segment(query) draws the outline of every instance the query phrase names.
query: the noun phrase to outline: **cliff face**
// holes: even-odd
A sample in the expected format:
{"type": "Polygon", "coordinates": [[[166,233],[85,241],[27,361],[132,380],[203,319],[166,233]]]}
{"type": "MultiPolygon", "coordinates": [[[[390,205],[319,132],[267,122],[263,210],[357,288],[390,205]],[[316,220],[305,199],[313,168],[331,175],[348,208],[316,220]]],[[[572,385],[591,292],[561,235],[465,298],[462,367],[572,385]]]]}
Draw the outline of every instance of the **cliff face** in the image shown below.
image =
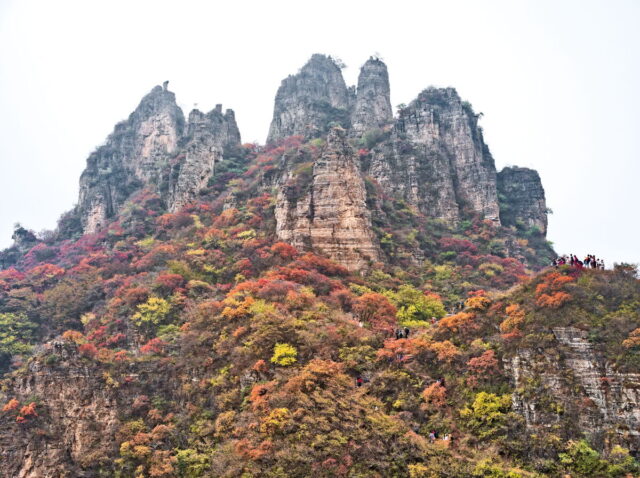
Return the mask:
{"type": "Polygon", "coordinates": [[[290,76],[283,80],[276,95],[273,118],[269,131],[267,142],[273,142],[290,136],[299,135],[309,138],[316,137],[326,133],[330,122],[338,122],[345,126],[348,120],[351,97],[345,83],[340,69],[330,57],[323,55],[315,54],[302,68],[298,74],[290,76]]]}
{"type": "Polygon", "coordinates": [[[84,232],[92,233],[106,224],[107,219],[115,215],[131,193],[144,186],[158,183],[161,167],[176,150],[179,140],[183,132],[184,118],[182,112],[175,102],[175,94],[157,85],[149,94],[144,97],[139,105],[126,121],[119,123],[104,145],[91,154],[87,160],[87,166],[80,179],[80,192],[78,206],[84,232]]]}
{"type": "Polygon", "coordinates": [[[351,122],[352,132],[357,135],[373,129],[379,128],[392,121],[393,115],[390,100],[390,91],[389,78],[386,65],[381,60],[371,57],[362,67],[359,75],[355,101],[351,115],[351,122]]]}
{"type": "Polygon", "coordinates": [[[78,208],[84,233],[93,233],[105,225],[108,219],[114,217],[128,198],[135,192],[145,187],[157,192],[162,190],[169,210],[176,210],[191,201],[214,173],[214,165],[222,159],[225,146],[240,143],[240,136],[233,111],[228,109],[223,115],[220,106],[205,115],[195,109],[191,114],[185,130],[183,113],[176,103],[174,93],[167,91],[166,87],[156,86],[141,102],[127,120],[117,125],[105,144],[88,157],[86,170],[81,174],[78,208]],[[162,183],[165,171],[169,169],[172,158],[174,162],[169,179],[168,192],[162,183]]]}
{"type": "Polygon", "coordinates": [[[483,139],[476,117],[470,107],[462,102],[453,88],[439,89],[430,88],[424,91],[410,104],[402,109],[389,136],[372,149],[369,174],[379,182],[388,193],[398,195],[428,216],[444,219],[449,222],[456,222],[463,214],[476,213],[486,219],[499,223],[499,210],[497,194],[495,164],[483,139]]]}
{"type": "Polygon", "coordinates": [[[587,332],[571,327],[555,327],[552,332],[557,344],[555,356],[545,356],[528,349],[520,349],[506,364],[514,383],[516,391],[513,396],[513,406],[525,419],[529,429],[553,427],[564,417],[573,429],[565,430],[570,434],[578,430],[586,435],[590,442],[607,450],[611,441],[621,442],[634,453],[640,453],[640,373],[618,373],[588,339],[587,332]],[[532,383],[537,384],[537,390],[527,389],[532,383]]]}
{"type": "Polygon", "coordinates": [[[38,421],[26,427],[17,422],[11,417],[3,416],[1,450],[4,476],[27,478],[60,478],[68,476],[85,476],[82,471],[85,466],[96,463],[113,455],[117,450],[115,434],[120,424],[118,419],[119,407],[112,389],[105,386],[103,379],[93,373],[90,367],[78,360],[74,346],[59,342],[54,355],[59,361],[58,367],[51,368],[38,361],[29,363],[28,375],[13,380],[10,385],[13,399],[24,400],[37,398],[39,402],[38,421]]]}
{"type": "Polygon", "coordinates": [[[527,168],[513,167],[506,167],[497,175],[497,186],[501,201],[500,218],[502,223],[506,226],[512,226],[521,225],[527,228],[537,227],[544,236],[547,231],[547,210],[544,190],[538,172],[527,168]]]}
{"type": "Polygon", "coordinates": [[[196,197],[198,193],[206,186],[210,178],[214,175],[216,164],[222,160],[225,147],[239,144],[241,140],[233,111],[228,108],[223,115],[220,104],[215,109],[206,114],[194,109],[189,116],[185,144],[181,149],[182,153],[178,158],[178,162],[174,165],[170,181],[169,203],[171,212],[178,210],[196,197]]]}
{"type": "Polygon", "coordinates": [[[340,70],[330,58],[315,54],[298,74],[285,79],[278,91],[268,141],[274,141],[292,135],[300,135],[309,138],[322,134],[335,120],[349,127],[349,134],[371,148],[370,161],[363,165],[364,171],[375,179],[387,193],[403,199],[428,216],[455,223],[463,216],[475,214],[499,224],[500,220],[495,164],[482,135],[476,116],[468,104],[462,101],[455,90],[430,88],[424,91],[409,106],[402,109],[394,121],[390,101],[390,87],[386,65],[379,59],[371,58],[361,67],[356,94],[351,96],[343,81],[340,70]],[[342,118],[348,112],[349,122],[342,118]]]}
{"type": "Polygon", "coordinates": [[[292,178],[293,172],[288,172],[278,193],[275,214],[277,225],[276,233],[279,239],[290,243],[301,250],[312,250],[321,252],[352,270],[358,270],[366,267],[368,263],[379,260],[379,253],[372,230],[370,212],[367,208],[365,186],[360,172],[357,158],[347,141],[346,131],[341,128],[333,128],[329,134],[326,145],[319,159],[313,164],[312,177],[307,190],[301,198],[292,198],[288,182],[292,178]]]}

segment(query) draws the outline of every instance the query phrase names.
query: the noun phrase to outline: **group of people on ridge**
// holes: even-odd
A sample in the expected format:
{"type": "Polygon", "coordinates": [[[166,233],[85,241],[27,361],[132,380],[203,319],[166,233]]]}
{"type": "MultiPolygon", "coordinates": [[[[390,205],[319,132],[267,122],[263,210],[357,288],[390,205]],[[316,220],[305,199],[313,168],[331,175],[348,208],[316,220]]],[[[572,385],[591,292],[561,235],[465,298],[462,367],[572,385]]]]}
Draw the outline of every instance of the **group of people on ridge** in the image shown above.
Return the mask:
{"type": "Polygon", "coordinates": [[[605,268],[604,259],[599,259],[594,255],[587,255],[583,261],[579,260],[577,256],[570,254],[569,256],[565,255],[561,256],[558,258],[554,259],[552,265],[555,267],[568,264],[572,266],[580,269],[584,268],[588,268],[604,270],[605,268]]]}

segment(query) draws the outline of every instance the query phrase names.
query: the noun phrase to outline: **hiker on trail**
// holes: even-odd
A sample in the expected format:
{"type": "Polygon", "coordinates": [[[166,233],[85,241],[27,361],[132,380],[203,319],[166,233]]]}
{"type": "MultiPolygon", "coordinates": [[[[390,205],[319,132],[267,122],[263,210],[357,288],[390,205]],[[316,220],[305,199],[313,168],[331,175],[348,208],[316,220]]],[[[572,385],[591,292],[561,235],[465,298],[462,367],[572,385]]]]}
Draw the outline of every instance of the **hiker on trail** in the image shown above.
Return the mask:
{"type": "Polygon", "coordinates": [[[429,441],[432,443],[434,443],[436,439],[436,436],[435,431],[432,430],[429,434],[429,441]]]}
{"type": "Polygon", "coordinates": [[[431,323],[432,325],[436,325],[437,321],[438,320],[434,317],[431,318],[431,323]]]}
{"type": "Polygon", "coordinates": [[[398,327],[395,332],[395,334],[396,340],[402,338],[403,338],[402,332],[398,327]]]}
{"type": "Polygon", "coordinates": [[[407,327],[405,327],[404,330],[404,338],[408,338],[410,333],[410,329],[407,327]]]}
{"type": "Polygon", "coordinates": [[[356,380],[356,385],[357,387],[361,387],[363,383],[363,378],[360,376],[358,376],[356,380]]]}

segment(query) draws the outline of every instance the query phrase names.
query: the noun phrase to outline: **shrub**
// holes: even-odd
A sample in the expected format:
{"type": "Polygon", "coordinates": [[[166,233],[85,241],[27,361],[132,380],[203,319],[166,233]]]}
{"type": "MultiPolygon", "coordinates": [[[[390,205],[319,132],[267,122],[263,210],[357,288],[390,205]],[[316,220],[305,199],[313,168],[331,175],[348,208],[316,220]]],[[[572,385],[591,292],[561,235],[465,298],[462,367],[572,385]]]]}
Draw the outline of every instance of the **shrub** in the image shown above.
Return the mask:
{"type": "Polygon", "coordinates": [[[132,320],[138,327],[144,324],[149,323],[156,325],[162,322],[166,318],[170,311],[171,307],[169,303],[164,299],[157,297],[151,297],[144,303],[137,306],[138,311],[133,315],[132,320]]]}
{"type": "Polygon", "coordinates": [[[479,439],[493,438],[502,432],[506,425],[509,411],[511,407],[511,395],[508,394],[500,396],[492,393],[480,392],[475,396],[474,400],[470,405],[465,407],[460,411],[460,415],[466,422],[467,427],[471,430],[476,433],[479,439]]]}
{"type": "Polygon", "coordinates": [[[81,355],[88,358],[94,358],[96,357],[98,352],[97,349],[94,344],[90,343],[84,343],[79,346],[78,350],[81,355]]]}
{"type": "Polygon", "coordinates": [[[270,360],[273,363],[277,365],[286,366],[293,364],[297,361],[297,352],[296,348],[289,344],[283,343],[277,343],[274,347],[274,353],[270,360]]]}
{"type": "Polygon", "coordinates": [[[374,330],[381,331],[393,330],[396,322],[395,318],[397,310],[395,306],[384,296],[380,294],[372,292],[373,293],[366,293],[356,299],[353,309],[362,322],[371,325],[374,330]]]}
{"type": "Polygon", "coordinates": [[[422,391],[422,396],[428,406],[429,405],[438,408],[446,405],[446,388],[439,383],[441,382],[434,382],[422,391]]]}
{"type": "Polygon", "coordinates": [[[568,470],[580,477],[586,477],[601,476],[605,468],[605,464],[601,459],[597,451],[593,450],[584,439],[579,441],[569,441],[566,452],[559,454],[560,462],[567,467],[568,470]]]}

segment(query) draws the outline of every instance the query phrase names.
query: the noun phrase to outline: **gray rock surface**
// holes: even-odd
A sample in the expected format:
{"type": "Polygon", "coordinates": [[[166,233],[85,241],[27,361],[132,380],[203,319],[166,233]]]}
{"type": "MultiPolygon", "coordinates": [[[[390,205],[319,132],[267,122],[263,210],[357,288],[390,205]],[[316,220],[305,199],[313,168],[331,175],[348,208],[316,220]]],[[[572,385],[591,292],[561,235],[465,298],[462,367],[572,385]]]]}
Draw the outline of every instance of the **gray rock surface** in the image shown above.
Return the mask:
{"type": "Polygon", "coordinates": [[[588,436],[591,442],[602,448],[607,448],[612,438],[635,453],[640,452],[640,373],[618,373],[614,368],[587,338],[587,332],[571,327],[557,327],[552,330],[557,346],[557,355],[551,356],[540,355],[533,350],[521,349],[505,364],[518,391],[513,397],[513,408],[525,417],[528,428],[555,426],[564,418],[567,426],[575,427],[588,436]],[[538,384],[539,390],[527,390],[532,384],[538,384]]]}
{"type": "Polygon", "coordinates": [[[421,92],[418,98],[401,110],[391,133],[371,150],[372,158],[369,172],[390,194],[397,194],[428,216],[455,223],[462,215],[475,214],[499,224],[499,210],[496,183],[496,171],[494,161],[482,137],[482,132],[477,123],[477,117],[467,103],[462,102],[454,88],[439,89],[430,88],[421,92]]]}
{"type": "Polygon", "coordinates": [[[179,140],[183,133],[184,117],[182,112],[175,102],[175,94],[160,86],[156,86],[142,100],[136,109],[127,120],[118,124],[103,146],[99,147],[87,160],[87,166],[80,179],[80,190],[78,208],[81,216],[84,233],[93,233],[106,224],[107,219],[114,216],[132,193],[146,186],[159,183],[161,167],[167,163],[169,158],[177,149],[179,140]]]}
{"type": "Polygon", "coordinates": [[[307,138],[317,137],[327,132],[330,123],[337,122],[345,126],[348,121],[350,104],[352,99],[343,78],[340,68],[331,57],[315,53],[296,75],[292,75],[283,80],[276,96],[273,117],[269,131],[267,142],[274,142],[290,136],[301,135],[307,138]]]}
{"type": "Polygon", "coordinates": [[[544,236],[547,231],[547,209],[544,190],[538,172],[532,169],[517,167],[507,167],[498,173],[497,180],[497,186],[501,201],[500,219],[504,226],[520,225],[527,228],[537,227],[544,236]]]}
{"type": "Polygon", "coordinates": [[[216,165],[223,159],[225,147],[240,144],[241,139],[233,111],[228,108],[223,115],[221,105],[218,105],[215,109],[206,114],[194,109],[190,114],[187,126],[187,134],[182,152],[174,166],[174,174],[170,177],[169,196],[169,206],[171,211],[178,210],[194,199],[201,190],[206,187],[209,180],[214,174],[216,165]]]}
{"type": "Polygon", "coordinates": [[[394,120],[390,99],[390,88],[388,72],[385,63],[379,59],[372,57],[362,66],[359,75],[355,101],[351,115],[351,126],[353,134],[361,134],[373,129],[380,128],[394,120]]]}
{"type": "Polygon", "coordinates": [[[307,191],[300,197],[291,197],[287,187],[287,183],[293,172],[287,173],[278,192],[275,213],[277,224],[277,235],[279,239],[290,243],[300,250],[311,250],[322,253],[344,265],[351,270],[360,270],[367,267],[369,263],[379,260],[379,251],[372,228],[370,211],[366,207],[366,190],[359,168],[357,157],[347,141],[346,130],[335,127],[330,132],[326,144],[319,159],[313,165],[312,178],[307,191]]]}
{"type": "Polygon", "coordinates": [[[222,160],[226,146],[239,145],[241,140],[233,110],[227,109],[223,115],[221,104],[207,114],[195,110],[191,112],[186,129],[183,113],[176,103],[174,93],[167,91],[166,87],[155,86],[143,99],[127,120],[116,125],[114,132],[108,137],[106,143],[88,157],[86,170],[81,174],[78,208],[84,233],[92,233],[97,231],[119,212],[125,202],[135,193],[146,188],[162,195],[170,211],[176,211],[194,199],[215,172],[215,165],[222,160]],[[163,182],[169,169],[168,187],[163,182]]]}

